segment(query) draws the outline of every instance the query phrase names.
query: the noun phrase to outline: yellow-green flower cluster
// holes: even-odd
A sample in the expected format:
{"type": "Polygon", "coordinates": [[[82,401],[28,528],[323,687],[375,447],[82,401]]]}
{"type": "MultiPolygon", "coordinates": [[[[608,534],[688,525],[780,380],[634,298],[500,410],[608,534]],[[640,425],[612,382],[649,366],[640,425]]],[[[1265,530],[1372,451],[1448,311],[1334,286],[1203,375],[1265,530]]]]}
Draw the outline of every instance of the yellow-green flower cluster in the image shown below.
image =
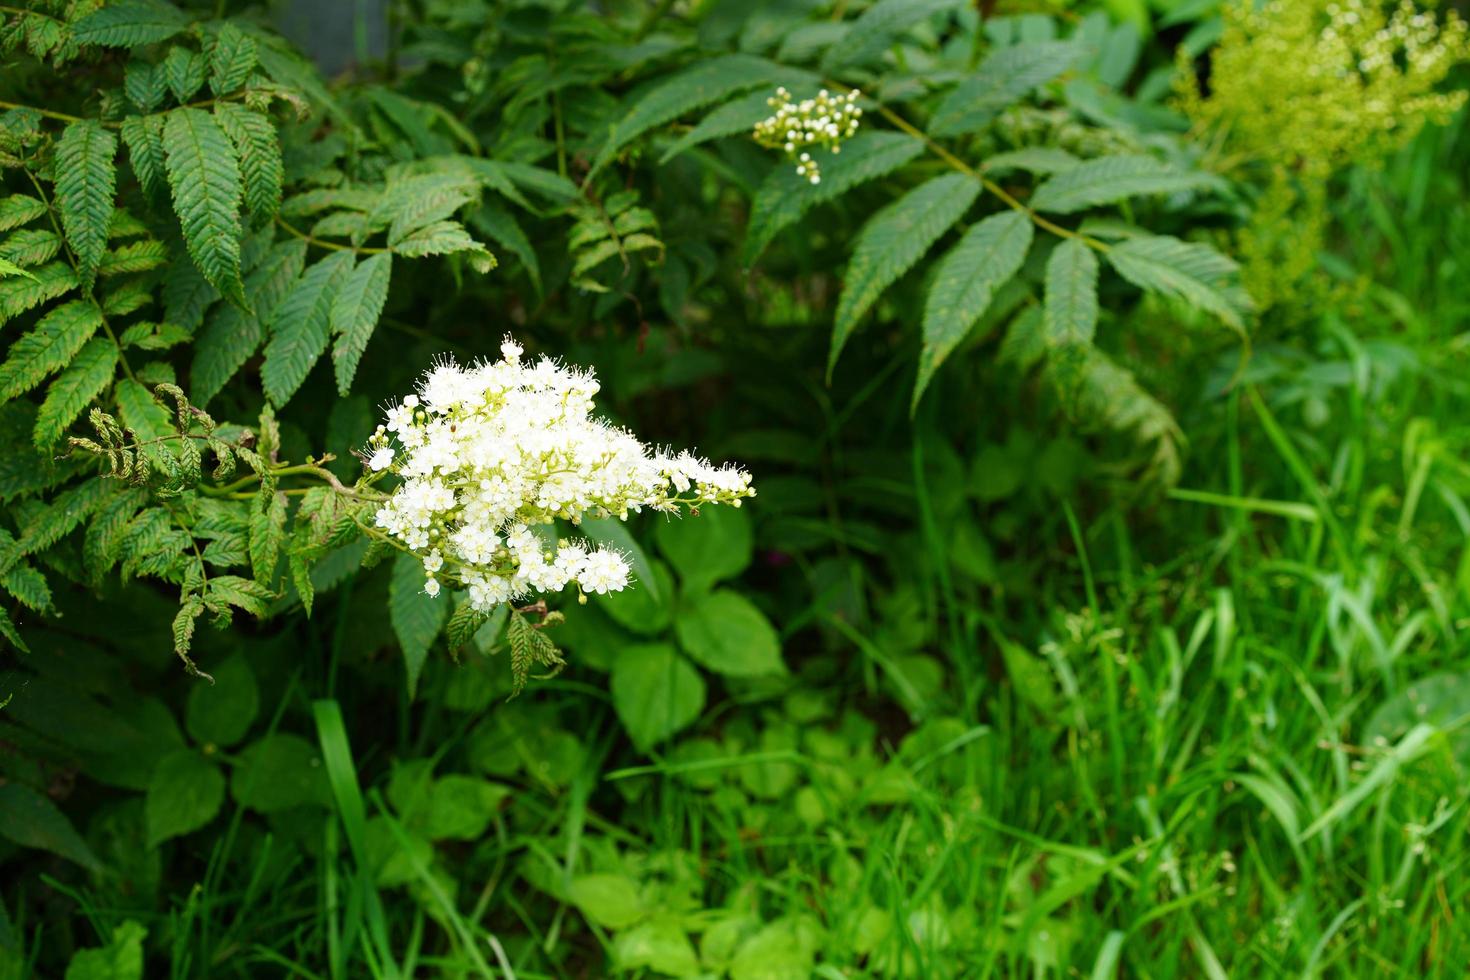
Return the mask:
{"type": "Polygon", "coordinates": [[[852,137],[858,128],[863,109],[855,104],[860,94],[856,89],[844,95],[831,95],[825,88],[814,98],[795,102],[784,85],[766,103],[776,111],[772,116],[756,124],[753,136],[760,145],[782,150],[796,165],[796,173],[814,184],[820,183],[820,169],[808,150],[815,147],[825,147],[833,153],[840,153],[842,140],[852,137]]]}
{"type": "Polygon", "coordinates": [[[1256,218],[1240,239],[1248,283],[1263,306],[1273,303],[1312,267],[1326,217],[1326,183],[1333,174],[1351,165],[1372,165],[1413,138],[1426,123],[1444,122],[1464,103],[1467,93],[1438,91],[1453,66],[1470,58],[1470,39],[1465,22],[1450,10],[1441,21],[1409,0],[1391,4],[1373,0],[1232,0],[1223,8],[1224,30],[1211,59],[1208,96],[1199,93],[1192,66],[1182,65],[1183,106],[1200,127],[1214,134],[1222,151],[1221,167],[1262,169],[1266,189],[1256,218]]]}

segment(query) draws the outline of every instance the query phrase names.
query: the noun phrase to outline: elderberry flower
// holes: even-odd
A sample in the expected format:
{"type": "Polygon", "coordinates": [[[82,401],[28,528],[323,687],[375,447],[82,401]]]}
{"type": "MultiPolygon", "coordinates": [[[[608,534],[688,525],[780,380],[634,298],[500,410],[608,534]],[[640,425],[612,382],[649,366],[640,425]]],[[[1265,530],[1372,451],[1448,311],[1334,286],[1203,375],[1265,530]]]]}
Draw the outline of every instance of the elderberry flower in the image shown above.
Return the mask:
{"type": "Polygon", "coordinates": [[[556,540],[554,525],[560,519],[577,526],[584,517],[626,517],[647,508],[666,513],[709,504],[739,505],[754,493],[749,473],[732,466],[716,466],[686,451],[676,455],[652,450],[631,433],[592,415],[599,386],[594,373],[548,360],[522,363],[523,348],[507,337],[500,361],[464,366],[442,359],[421,380],[418,392],[389,407],[365,454],[370,469],[394,474],[401,481],[376,513],[376,525],[419,557],[426,572],[425,593],[436,596],[445,581],[465,587],[472,607],[484,611],[499,603],[576,586],[581,593],[618,592],[628,585],[631,568],[622,553],[583,542],[556,540]]]}
{"type": "Polygon", "coordinates": [[[840,153],[842,140],[852,137],[858,128],[863,109],[855,104],[861,93],[852,89],[844,96],[833,96],[823,88],[814,99],[793,102],[787,89],[783,85],[766,103],[775,110],[774,115],[756,124],[753,136],[760,145],[782,150],[796,166],[796,173],[814,185],[820,183],[820,165],[805,148],[813,146],[826,147],[833,154],[840,153]]]}

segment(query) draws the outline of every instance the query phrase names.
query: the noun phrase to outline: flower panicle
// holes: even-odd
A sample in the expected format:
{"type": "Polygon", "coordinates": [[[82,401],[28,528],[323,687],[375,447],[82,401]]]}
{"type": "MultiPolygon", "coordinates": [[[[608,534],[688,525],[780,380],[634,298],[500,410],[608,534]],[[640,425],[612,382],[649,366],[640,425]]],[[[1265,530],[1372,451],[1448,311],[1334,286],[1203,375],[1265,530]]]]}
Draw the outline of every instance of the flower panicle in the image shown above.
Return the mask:
{"type": "Polygon", "coordinates": [[[796,173],[814,185],[820,183],[820,167],[809,151],[813,148],[825,148],[835,154],[840,153],[842,141],[855,135],[859,126],[863,110],[856,104],[861,92],[855,89],[843,95],[834,95],[823,89],[812,99],[794,101],[789,91],[782,85],[766,103],[775,110],[773,115],[757,123],[754,129],[754,138],[760,145],[781,150],[796,164],[796,173]]]}

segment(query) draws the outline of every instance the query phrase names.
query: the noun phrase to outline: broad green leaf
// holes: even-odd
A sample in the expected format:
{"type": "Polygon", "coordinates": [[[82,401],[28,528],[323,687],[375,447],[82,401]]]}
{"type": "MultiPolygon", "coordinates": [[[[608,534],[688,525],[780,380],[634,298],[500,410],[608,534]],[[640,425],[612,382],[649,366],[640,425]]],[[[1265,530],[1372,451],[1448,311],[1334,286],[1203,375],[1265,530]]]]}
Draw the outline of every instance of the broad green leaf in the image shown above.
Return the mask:
{"type": "Polygon", "coordinates": [[[422,806],[417,828],[428,838],[435,841],[448,839],[474,841],[482,837],[499,807],[509,793],[507,787],[474,776],[455,774],[433,780],[422,806]]]}
{"type": "Polygon", "coordinates": [[[620,971],[649,969],[660,975],[680,977],[692,977],[700,974],[698,957],[685,929],[675,917],[665,914],[616,935],[612,945],[611,956],[620,971]]]}
{"type": "Polygon", "coordinates": [[[902,36],[920,22],[937,14],[957,10],[963,7],[962,0],[880,0],[862,13],[840,39],[827,50],[822,60],[822,70],[829,73],[844,67],[865,65],[877,59],[902,36]]]}
{"type": "Polygon", "coordinates": [[[16,782],[0,783],[0,836],[24,847],[49,851],[93,871],[102,871],[102,865],[66,816],[46,797],[27,786],[16,782]]]}
{"type": "Polygon", "coordinates": [[[952,173],[933,178],[883,208],[868,221],[859,233],[845,275],[836,315],[828,369],[830,375],[847,340],[862,317],[888,287],[914,266],[946,230],[962,217],[980,193],[981,183],[966,174],[952,173]]]}
{"type": "Polygon", "coordinates": [[[196,683],[191,686],[185,709],[185,726],[190,736],[202,746],[231,747],[243,738],[256,718],[259,708],[259,692],[253,671],[244,655],[237,654],[215,665],[205,667],[214,678],[214,684],[196,683]]]}
{"type": "Polygon", "coordinates": [[[781,657],[779,636],[767,618],[750,602],[735,592],[722,589],[695,598],[680,608],[675,623],[675,631],[682,649],[693,659],[708,669],[727,676],[742,677],[766,676],[785,673],[786,669],[781,657]]]}
{"type": "Polygon", "coordinates": [[[1179,171],[1150,156],[1142,155],[1115,155],[1090,160],[1053,176],[1038,188],[1029,203],[1037,210],[1058,213],[1071,213],[1141,195],[1168,194],[1217,185],[1219,179],[1207,173],[1179,171]]]}
{"type": "Polygon", "coordinates": [[[1447,731],[1450,749],[1462,767],[1470,766],[1470,725],[1465,724],[1470,713],[1470,673],[1441,672],[1425,676],[1411,683],[1383,702],[1369,718],[1359,740],[1370,752],[1385,752],[1418,724],[1428,724],[1447,731]]]}
{"type": "Polygon", "coordinates": [[[233,144],[211,114],[199,109],[185,107],[174,109],[165,116],[163,140],[168,181],[190,256],[208,281],[227,298],[239,305],[245,305],[240,274],[240,235],[239,207],[242,193],[239,166],[233,144]]]}
{"type": "Polygon", "coordinates": [[[655,528],[655,539],[660,550],[669,560],[678,574],[686,593],[701,592],[718,582],[738,575],[751,563],[753,552],[753,536],[746,510],[726,507],[709,507],[692,516],[659,518],[655,528]]]}
{"type": "Polygon", "coordinates": [[[705,684],[698,672],[669,644],[640,644],[622,648],[612,664],[610,684],[614,708],[635,746],[641,751],[645,751],[692,724],[703,710],[706,698],[705,684]]]}
{"type": "Polygon", "coordinates": [[[422,562],[411,554],[401,553],[395,558],[389,592],[389,610],[391,623],[403,653],[410,697],[414,695],[418,679],[431,647],[448,617],[450,599],[444,594],[433,597],[426,594],[424,588],[426,578],[422,562]]]}
{"type": "Polygon", "coordinates": [[[628,928],[647,915],[637,882],[625,875],[605,873],[594,873],[575,876],[568,885],[568,894],[573,904],[591,921],[607,929],[620,930],[628,928]]]}
{"type": "Polygon", "coordinates": [[[348,395],[361,357],[376,326],[386,300],[392,271],[392,256],[386,252],[369,257],[354,268],[335,298],[329,314],[330,331],[335,337],[332,357],[339,395],[348,395]]]}
{"type": "Polygon", "coordinates": [[[306,243],[295,239],[276,244],[267,257],[246,279],[245,292],[251,312],[232,305],[219,309],[207,321],[199,334],[190,373],[191,398],[195,404],[205,405],[213,398],[256,351],[265,335],[267,323],[278,305],[301,276],[307,252],[306,243]]]}
{"type": "Polygon", "coordinates": [[[46,397],[37,414],[33,437],[38,448],[47,448],[54,444],[62,434],[111,383],[118,360],[118,348],[109,338],[93,337],[84,345],[65,370],[48,388],[46,397]]]}
{"type": "Polygon", "coordinates": [[[925,305],[923,324],[923,345],[912,403],[917,405],[934,372],[964,339],[987,308],[995,290],[1019,270],[1032,243],[1033,227],[1030,218],[1013,210],[985,218],[971,227],[952,250],[939,262],[925,305]]]}
{"type": "Polygon", "coordinates": [[[238,155],[240,172],[243,179],[243,199],[251,216],[257,224],[267,221],[275,215],[281,204],[284,166],[275,126],[267,116],[235,103],[220,102],[215,105],[215,116],[233,144],[238,155]]]}
{"type": "Polygon", "coordinates": [[[187,17],[175,6],[155,0],[120,0],[104,6],[73,24],[71,29],[72,39],[81,44],[131,48],[168,39],[187,27],[187,17]]]}
{"type": "Polygon", "coordinates": [[[610,135],[598,153],[592,169],[594,173],[606,165],[622,148],[647,131],[700,108],[753,88],[774,86],[792,75],[792,70],[769,60],[745,54],[728,54],[710,58],[706,58],[668,78],[644,94],[623,119],[615,124],[610,135]]]}
{"type": "Polygon", "coordinates": [[[751,266],[777,234],[799,220],[806,211],[818,204],[835,199],[857,185],[892,172],[924,152],[923,141],[900,133],[881,131],[859,134],[843,145],[841,153],[833,155],[829,150],[818,150],[812,154],[820,167],[822,182],[816,185],[796,174],[794,166],[782,162],[771,170],[753,199],[742,256],[744,265],[751,266]]]}
{"type": "Polygon", "coordinates": [[[56,197],[68,243],[76,258],[79,277],[84,288],[89,288],[106,247],[109,226],[113,215],[116,180],[115,159],[118,139],[94,120],[84,120],[69,124],[56,144],[56,197]]]}
{"type": "Polygon", "coordinates": [[[301,385],[322,353],[326,350],[330,337],[330,315],[339,291],[353,271],[353,253],[342,251],[333,253],[307,269],[276,306],[270,320],[268,341],[261,370],[262,385],[266,396],[274,406],[284,405],[301,385]]]}
{"type": "Polygon", "coordinates": [[[102,324],[102,316],[95,304],[87,301],[74,301],[52,309],[38,322],[34,329],[18,338],[10,347],[7,360],[0,367],[0,402],[8,401],[38,385],[49,375],[68,365],[102,324]]]}
{"type": "Polygon", "coordinates": [[[1099,312],[1097,292],[1098,266],[1096,257],[1091,248],[1078,239],[1069,239],[1056,246],[1047,263],[1045,281],[1045,328],[1048,344],[1054,347],[1080,345],[1090,345],[1095,334],[1099,312]]]}
{"type": "Polygon", "coordinates": [[[186,748],[171,753],[160,760],[152,775],[145,798],[145,811],[149,847],[155,847],[165,840],[195,831],[211,822],[218,812],[225,796],[225,780],[217,765],[204,757],[198,750],[186,748]]]}
{"type": "Polygon", "coordinates": [[[318,748],[297,735],[278,733],[256,740],[239,753],[231,781],[231,796],[240,804],[263,813],[272,813],[307,804],[330,805],[331,793],[318,748]]]}
{"type": "Polygon", "coordinates": [[[930,122],[930,131],[937,136],[951,136],[979,131],[997,114],[1036,88],[1052,80],[1076,64],[1084,49],[1075,42],[1048,40],[1021,43],[996,50],[986,57],[973,75],[963,80],[941,101],[930,122]]]}
{"type": "Polygon", "coordinates": [[[246,81],[257,63],[257,48],[255,40],[244,33],[234,24],[227,21],[221,28],[215,38],[210,53],[210,88],[216,96],[226,95],[240,88],[246,81]]]}
{"type": "Polygon", "coordinates": [[[745,940],[737,950],[730,964],[730,980],[794,980],[811,976],[815,950],[819,942],[820,934],[811,922],[794,918],[779,919],[763,927],[745,940]]]}
{"type": "Polygon", "coordinates": [[[640,577],[623,590],[597,597],[597,602],[612,619],[632,632],[647,635],[661,634],[672,620],[672,604],[660,600],[659,596],[673,597],[675,591],[673,578],[666,565],[655,560],[649,563],[651,574],[647,577],[640,577]]]}
{"type": "Polygon", "coordinates": [[[136,921],[127,920],[111,930],[110,938],[104,947],[79,950],[73,955],[63,980],[144,980],[144,958],[143,941],[147,933],[146,929],[136,921]]]}
{"type": "Polygon", "coordinates": [[[1234,261],[1208,245],[1187,243],[1167,235],[1126,239],[1113,246],[1105,256],[1119,274],[1142,289],[1174,297],[1216,316],[1234,330],[1244,330],[1243,315],[1250,310],[1250,299],[1238,282],[1239,268],[1234,261]]]}

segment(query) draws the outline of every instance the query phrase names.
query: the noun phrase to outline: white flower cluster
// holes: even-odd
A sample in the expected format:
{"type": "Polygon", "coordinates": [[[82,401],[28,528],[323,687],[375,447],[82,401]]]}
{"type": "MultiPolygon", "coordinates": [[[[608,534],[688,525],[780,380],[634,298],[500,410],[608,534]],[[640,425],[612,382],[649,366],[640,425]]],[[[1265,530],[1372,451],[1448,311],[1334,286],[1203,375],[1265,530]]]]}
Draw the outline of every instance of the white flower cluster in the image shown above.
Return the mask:
{"type": "Polygon", "coordinates": [[[749,473],[731,466],[717,467],[686,452],[673,455],[652,451],[629,432],[591,415],[599,385],[593,372],[566,367],[548,359],[523,364],[521,346],[508,339],[501,346],[503,360],[462,367],[449,359],[437,364],[421,381],[418,391],[390,408],[364,453],[368,467],[378,473],[391,472],[402,480],[376,514],[376,525],[422,559],[426,575],[425,592],[437,596],[443,579],[464,585],[474,608],[481,610],[537,592],[556,592],[575,582],[580,591],[604,594],[621,590],[629,583],[629,562],[618,552],[570,540],[551,545],[553,521],[609,516],[623,519],[645,507],[664,512],[719,502],[735,506],[754,494],[749,473]]]}
{"type": "Polygon", "coordinates": [[[778,88],[775,96],[768,99],[767,104],[776,110],[774,115],[756,124],[754,134],[756,141],[764,146],[781,149],[796,163],[797,174],[806,178],[813,184],[821,183],[818,164],[805,149],[811,146],[826,146],[833,153],[840,153],[842,140],[852,137],[858,128],[863,109],[855,104],[861,93],[853,89],[844,96],[832,96],[825,88],[813,99],[794,102],[785,86],[778,88]]]}

